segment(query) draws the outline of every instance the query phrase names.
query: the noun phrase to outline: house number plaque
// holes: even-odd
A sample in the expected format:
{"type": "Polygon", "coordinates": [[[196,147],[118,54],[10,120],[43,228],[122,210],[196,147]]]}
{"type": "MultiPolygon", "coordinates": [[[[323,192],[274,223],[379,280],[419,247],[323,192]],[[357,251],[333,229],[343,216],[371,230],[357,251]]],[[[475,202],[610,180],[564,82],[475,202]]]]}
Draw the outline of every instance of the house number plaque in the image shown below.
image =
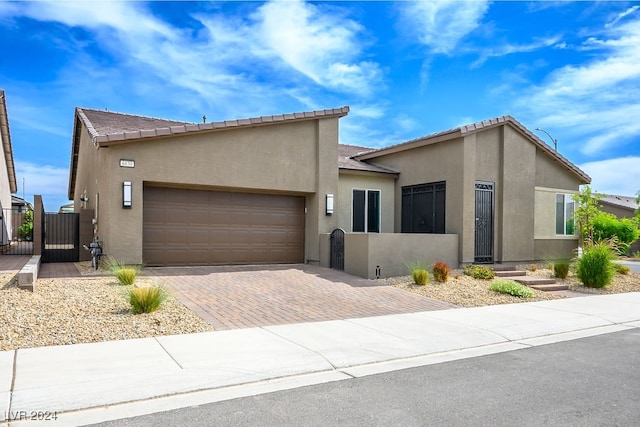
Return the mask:
{"type": "Polygon", "coordinates": [[[133,160],[124,159],[120,159],[120,167],[133,168],[135,167],[135,161],[133,160]]]}

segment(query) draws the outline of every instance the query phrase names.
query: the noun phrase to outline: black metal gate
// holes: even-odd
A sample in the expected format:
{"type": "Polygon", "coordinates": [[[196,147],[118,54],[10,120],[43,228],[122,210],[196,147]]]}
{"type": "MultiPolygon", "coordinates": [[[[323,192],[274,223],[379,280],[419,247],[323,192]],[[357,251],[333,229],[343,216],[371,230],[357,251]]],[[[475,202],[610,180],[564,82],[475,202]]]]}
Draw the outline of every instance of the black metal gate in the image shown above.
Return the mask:
{"type": "Polygon", "coordinates": [[[75,262],[79,261],[79,251],[80,247],[79,238],[79,213],[45,213],[44,217],[42,261],[51,263],[54,262],[75,262]]]}
{"type": "Polygon", "coordinates": [[[494,183],[477,181],[475,184],[475,232],[474,263],[493,263],[493,241],[494,229],[493,225],[494,207],[494,183]]]}
{"type": "Polygon", "coordinates": [[[330,268],[344,270],[344,237],[345,233],[344,230],[338,228],[333,231],[330,236],[330,268]]]}
{"type": "Polygon", "coordinates": [[[2,254],[11,255],[29,255],[33,254],[33,210],[24,208],[17,209],[2,209],[0,212],[0,245],[2,254]]]}

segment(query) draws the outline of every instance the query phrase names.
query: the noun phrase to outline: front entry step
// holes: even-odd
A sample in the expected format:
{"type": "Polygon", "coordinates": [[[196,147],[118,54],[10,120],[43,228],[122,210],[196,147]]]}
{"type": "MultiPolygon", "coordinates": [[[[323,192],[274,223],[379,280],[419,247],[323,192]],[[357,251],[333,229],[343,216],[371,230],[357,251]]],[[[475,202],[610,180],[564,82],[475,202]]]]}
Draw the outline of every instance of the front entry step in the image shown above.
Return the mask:
{"type": "Polygon", "coordinates": [[[516,270],[502,271],[498,271],[494,270],[495,276],[498,277],[504,278],[505,277],[526,276],[526,271],[516,270]]]}
{"type": "Polygon", "coordinates": [[[552,291],[567,290],[569,289],[568,285],[561,284],[557,284],[555,278],[547,278],[531,276],[527,276],[525,271],[518,270],[513,266],[496,264],[488,266],[494,270],[496,277],[499,277],[503,279],[512,280],[518,283],[531,287],[531,288],[543,291],[552,291]]]}

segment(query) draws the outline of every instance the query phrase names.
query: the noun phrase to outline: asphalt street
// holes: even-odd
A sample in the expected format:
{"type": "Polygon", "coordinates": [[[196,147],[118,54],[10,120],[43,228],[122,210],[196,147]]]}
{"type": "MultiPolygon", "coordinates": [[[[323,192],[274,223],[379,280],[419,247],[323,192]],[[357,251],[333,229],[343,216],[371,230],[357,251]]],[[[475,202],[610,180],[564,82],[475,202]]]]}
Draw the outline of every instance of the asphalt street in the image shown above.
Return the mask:
{"type": "Polygon", "coordinates": [[[353,426],[427,426],[542,426],[634,426],[640,419],[640,329],[634,328],[625,331],[490,355],[259,395],[103,423],[99,426],[147,426],[151,425],[228,426],[325,426],[330,425],[353,426]]]}

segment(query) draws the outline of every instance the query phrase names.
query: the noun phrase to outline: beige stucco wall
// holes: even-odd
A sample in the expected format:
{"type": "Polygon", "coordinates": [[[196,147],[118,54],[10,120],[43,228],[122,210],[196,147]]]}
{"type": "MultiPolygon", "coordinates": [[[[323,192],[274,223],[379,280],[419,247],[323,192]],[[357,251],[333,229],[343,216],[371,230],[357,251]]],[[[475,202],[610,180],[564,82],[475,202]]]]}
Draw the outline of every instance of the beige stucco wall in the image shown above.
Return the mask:
{"type": "Polygon", "coordinates": [[[438,261],[444,261],[452,268],[458,268],[458,236],[454,234],[412,234],[390,233],[346,233],[345,238],[345,272],[361,277],[372,279],[376,278],[376,270],[379,269],[380,277],[391,277],[409,274],[407,264],[417,261],[429,266],[438,261]]]}
{"type": "MultiPolygon", "coordinates": [[[[537,228],[543,227],[548,215],[555,222],[555,205],[538,204],[535,187],[550,183],[566,192],[577,190],[580,183],[578,178],[563,165],[544,154],[525,136],[509,124],[472,133],[463,137],[386,155],[374,159],[375,163],[402,171],[396,183],[395,206],[395,231],[399,233],[401,224],[401,186],[440,181],[446,181],[446,213],[445,232],[459,235],[459,259],[462,264],[474,262],[475,238],[475,182],[480,181],[494,182],[494,262],[526,261],[534,259],[536,254],[535,237],[537,228]]],[[[555,235],[547,237],[555,239],[555,235]]]]}
{"type": "Polygon", "coordinates": [[[402,187],[411,185],[441,181],[446,181],[446,212],[445,233],[458,234],[462,232],[462,200],[461,196],[463,185],[463,171],[464,167],[463,158],[463,138],[439,144],[434,144],[382,156],[371,161],[371,162],[402,171],[395,183],[394,220],[394,231],[398,233],[401,231],[401,215],[402,187]]]}
{"type": "Polygon", "coordinates": [[[582,183],[580,182],[579,178],[558,161],[553,159],[539,149],[536,152],[536,178],[535,185],[540,187],[555,188],[573,191],[577,190],[582,183]]]}
{"type": "Polygon", "coordinates": [[[500,235],[501,243],[497,244],[501,248],[500,260],[504,262],[524,261],[531,260],[534,254],[534,218],[535,199],[536,149],[535,145],[513,128],[509,126],[502,126],[504,142],[502,166],[502,186],[501,203],[502,201],[500,235]]]}
{"type": "MultiPolygon", "coordinates": [[[[335,216],[325,216],[325,193],[337,194],[337,160],[338,118],[329,118],[213,132],[205,132],[118,144],[98,149],[94,148],[83,128],[78,167],[78,177],[75,189],[75,204],[80,207],[79,197],[85,187],[89,195],[100,192],[98,234],[104,243],[106,252],[127,262],[142,263],[143,188],[145,183],[197,188],[303,195],[306,199],[305,260],[318,263],[320,246],[318,233],[331,231],[338,224],[335,216]],[[132,181],[132,209],[122,209],[122,182],[132,181]],[[135,160],[135,168],[119,167],[120,159],[135,160]]],[[[95,200],[90,200],[87,208],[96,209],[95,200]]]]}
{"type": "Polygon", "coordinates": [[[350,171],[340,171],[338,182],[338,192],[335,203],[335,213],[337,220],[337,226],[348,232],[352,232],[352,201],[354,189],[369,190],[379,190],[381,198],[380,232],[385,233],[394,233],[395,193],[395,176],[391,175],[373,174],[364,174],[354,173],[350,171]]]}
{"type": "Polygon", "coordinates": [[[535,239],[535,253],[534,260],[541,261],[570,260],[576,256],[576,250],[578,246],[578,243],[577,239],[535,239]]]}

